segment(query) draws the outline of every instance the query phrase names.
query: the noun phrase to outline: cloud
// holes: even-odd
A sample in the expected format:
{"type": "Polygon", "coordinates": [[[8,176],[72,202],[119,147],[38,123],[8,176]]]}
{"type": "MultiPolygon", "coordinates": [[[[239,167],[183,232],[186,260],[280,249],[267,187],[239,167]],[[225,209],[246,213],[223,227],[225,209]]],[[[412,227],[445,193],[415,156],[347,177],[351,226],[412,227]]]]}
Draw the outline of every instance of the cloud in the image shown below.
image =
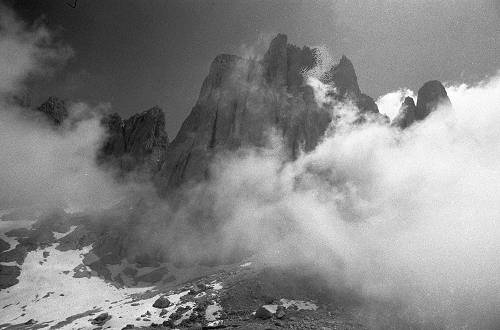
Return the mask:
{"type": "Polygon", "coordinates": [[[19,94],[24,87],[24,83],[29,76],[46,76],[61,67],[73,53],[70,47],[57,41],[53,33],[42,24],[28,26],[17,18],[11,10],[2,6],[0,12],[0,185],[0,207],[37,207],[41,209],[48,207],[60,207],[76,209],[99,208],[116,201],[121,195],[122,189],[115,184],[110,176],[96,167],[94,160],[96,152],[105,133],[100,125],[101,105],[93,108],[81,103],[70,105],[69,110],[72,124],[55,129],[48,124],[42,114],[30,110],[20,108],[10,102],[10,96],[19,94]]]}
{"type": "Polygon", "coordinates": [[[397,116],[399,112],[401,105],[406,97],[412,97],[416,104],[416,96],[414,92],[408,89],[404,88],[405,89],[400,89],[386,94],[380,97],[375,101],[379,109],[380,113],[387,115],[391,120],[397,116]]]}
{"type": "MultiPolygon", "coordinates": [[[[381,311],[384,303],[398,304],[398,319],[391,319],[388,323],[405,322],[427,326],[490,328],[500,323],[497,315],[500,263],[497,256],[500,249],[500,207],[494,196],[500,195],[500,80],[498,76],[473,86],[462,85],[447,87],[454,109],[438,109],[427,119],[402,132],[385,125],[370,123],[359,126],[347,126],[326,137],[315,150],[292,161],[286,161],[278,148],[251,149],[222,157],[213,165],[213,179],[202,190],[213,210],[219,237],[216,242],[204,246],[216,249],[220,254],[241,249],[255,253],[267,263],[276,266],[305,265],[319,272],[335,286],[348,286],[366,298],[367,307],[381,311]]],[[[387,111],[394,111],[399,102],[387,102],[387,111]]],[[[382,99],[400,98],[406,93],[400,91],[382,99]]],[[[376,317],[377,327],[382,320],[376,317]]]]}
{"type": "Polygon", "coordinates": [[[69,46],[59,43],[53,33],[47,29],[47,27],[41,23],[37,23],[33,26],[27,26],[24,22],[17,18],[15,14],[10,8],[0,5],[0,75],[2,78],[0,81],[0,93],[10,92],[19,89],[30,74],[50,74],[58,64],[62,64],[73,55],[73,51],[69,46]]]}

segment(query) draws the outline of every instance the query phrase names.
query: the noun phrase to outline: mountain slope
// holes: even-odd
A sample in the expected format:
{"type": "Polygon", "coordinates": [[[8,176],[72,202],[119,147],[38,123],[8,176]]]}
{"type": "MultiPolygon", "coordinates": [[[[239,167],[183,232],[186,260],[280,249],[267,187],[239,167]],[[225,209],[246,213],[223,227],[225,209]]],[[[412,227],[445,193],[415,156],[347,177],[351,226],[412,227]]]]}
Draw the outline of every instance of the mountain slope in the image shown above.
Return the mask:
{"type": "MultiPolygon", "coordinates": [[[[216,57],[212,63],[209,72],[202,85],[197,102],[168,149],[165,162],[162,166],[158,178],[158,188],[164,193],[188,182],[197,182],[209,177],[209,163],[216,153],[246,147],[262,147],[268,144],[269,133],[274,132],[283,140],[285,157],[295,159],[300,151],[311,151],[318,144],[332,119],[331,111],[319,105],[315,98],[313,88],[306,83],[305,73],[316,65],[317,50],[306,47],[301,48],[288,44],[286,35],[279,34],[272,41],[262,60],[242,58],[234,55],[223,54],[216,57]]],[[[359,107],[361,113],[369,113],[379,115],[377,106],[371,98],[360,91],[352,63],[344,56],[321,80],[336,90],[330,95],[334,101],[345,102],[349,100],[359,107]]]]}

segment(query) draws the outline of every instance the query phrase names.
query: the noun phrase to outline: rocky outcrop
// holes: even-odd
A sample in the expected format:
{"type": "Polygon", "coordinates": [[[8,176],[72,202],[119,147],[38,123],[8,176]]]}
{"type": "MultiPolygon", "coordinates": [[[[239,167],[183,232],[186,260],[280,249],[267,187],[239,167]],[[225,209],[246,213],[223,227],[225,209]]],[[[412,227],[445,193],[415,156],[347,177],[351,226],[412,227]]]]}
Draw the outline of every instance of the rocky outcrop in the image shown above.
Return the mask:
{"type": "Polygon", "coordinates": [[[416,118],[416,106],[412,97],[406,97],[400,108],[398,115],[394,118],[391,124],[392,126],[397,127],[404,129],[411,125],[415,122],[416,118]]]}
{"type": "Polygon", "coordinates": [[[41,104],[36,110],[37,110],[45,114],[51,123],[55,125],[61,125],[65,119],[69,116],[68,110],[66,106],[65,101],[51,95],[48,100],[41,104]]]}
{"type": "MultiPolygon", "coordinates": [[[[120,175],[136,169],[154,173],[158,171],[165,158],[166,151],[168,144],[168,137],[165,128],[165,118],[163,110],[156,106],[148,110],[124,120],[116,113],[104,116],[101,122],[106,131],[106,137],[102,144],[97,156],[98,163],[109,167],[115,167],[119,169],[120,175]]],[[[51,97],[35,110],[42,112],[49,121],[56,126],[61,126],[63,122],[68,121],[69,113],[64,101],[56,97],[51,97]]]]}
{"type": "Polygon", "coordinates": [[[441,106],[446,107],[451,107],[451,102],[444,87],[441,82],[434,80],[426,82],[419,90],[418,93],[417,105],[415,105],[414,100],[410,97],[406,97],[401,107],[398,115],[393,120],[391,124],[392,126],[404,129],[412,125],[416,121],[420,121],[424,119],[432,112],[441,106]]]}
{"type": "Polygon", "coordinates": [[[351,61],[344,55],[343,55],[338,64],[331,68],[329,72],[326,73],[322,79],[324,83],[333,84],[336,90],[336,96],[343,99],[348,98],[354,99],[359,97],[361,93],[358,83],[357,78],[354,67],[351,61]]]}
{"type": "MultiPolygon", "coordinates": [[[[301,48],[288,44],[286,35],[279,34],[272,41],[262,60],[246,59],[237,56],[225,54],[217,56],[211,64],[209,72],[202,85],[198,100],[168,149],[165,163],[161,167],[157,182],[161,191],[166,191],[189,181],[197,182],[208,177],[210,161],[216,153],[248,146],[255,147],[265,146],[272,131],[276,132],[284,141],[286,157],[295,158],[301,150],[310,151],[318,144],[331,120],[331,112],[317,104],[313,91],[304,78],[304,73],[316,65],[316,50],[308,47],[301,48]]],[[[324,76],[323,82],[337,87],[333,99],[340,102],[351,100],[360,108],[360,112],[378,114],[378,109],[372,98],[360,92],[352,62],[345,57],[324,76]]]]}
{"type": "Polygon", "coordinates": [[[343,55],[338,64],[331,68],[321,79],[324,83],[332,85],[335,89],[335,92],[331,94],[335,99],[341,102],[351,101],[356,105],[362,114],[365,113],[379,114],[378,108],[374,100],[369,96],[362,93],[359,87],[354,67],[351,61],[344,55],[343,55]]]}
{"type": "Polygon", "coordinates": [[[439,106],[451,106],[451,102],[444,87],[440,81],[434,80],[426,82],[419,90],[418,95],[417,104],[415,116],[416,120],[422,120],[426,117],[439,106]]]}
{"type": "Polygon", "coordinates": [[[122,171],[127,172],[135,169],[139,169],[154,172],[158,171],[165,158],[168,142],[168,137],[165,128],[165,119],[163,110],[158,107],[154,107],[148,110],[124,120],[116,113],[106,116],[102,120],[102,124],[106,128],[108,135],[102,146],[98,156],[99,162],[117,166],[122,171]]]}

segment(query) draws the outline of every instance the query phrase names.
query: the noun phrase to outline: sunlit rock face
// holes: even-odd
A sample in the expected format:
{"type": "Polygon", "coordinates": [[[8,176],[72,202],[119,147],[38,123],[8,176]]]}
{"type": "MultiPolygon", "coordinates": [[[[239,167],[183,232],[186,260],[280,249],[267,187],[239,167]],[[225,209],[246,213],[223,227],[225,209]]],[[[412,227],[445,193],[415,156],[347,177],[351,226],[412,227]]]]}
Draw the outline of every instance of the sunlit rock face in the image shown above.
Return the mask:
{"type": "Polygon", "coordinates": [[[441,82],[435,80],[426,82],[418,91],[417,105],[415,105],[414,100],[410,97],[406,97],[400,109],[399,113],[392,122],[392,126],[398,127],[404,129],[412,125],[416,121],[420,121],[426,118],[430,113],[434,111],[440,106],[451,107],[451,102],[444,87],[441,82]]]}
{"type": "Polygon", "coordinates": [[[124,120],[116,113],[106,116],[102,119],[102,123],[106,128],[108,135],[101,148],[98,157],[98,162],[110,164],[117,166],[121,171],[126,172],[134,170],[144,170],[153,173],[157,172],[164,160],[168,144],[168,137],[165,128],[165,118],[163,110],[158,107],[154,107],[148,110],[124,120]]]}
{"type": "MultiPolygon", "coordinates": [[[[166,159],[160,171],[157,182],[161,191],[165,192],[188,182],[197,182],[209,177],[209,163],[217,152],[232,150],[247,146],[256,147],[265,146],[268,142],[270,131],[275,132],[283,141],[285,157],[294,159],[302,149],[307,152],[315,148],[322,137],[332,118],[331,110],[325,109],[316,102],[313,90],[307,83],[304,73],[316,66],[317,50],[306,47],[301,48],[287,43],[287,35],[279,34],[271,42],[269,48],[261,60],[243,58],[233,55],[223,54],[216,57],[211,64],[208,75],[203,82],[197,102],[168,149],[166,159]]],[[[373,99],[361,93],[352,63],[344,56],[339,63],[329,71],[321,81],[336,88],[331,96],[334,101],[345,101],[350,100],[359,107],[361,112],[370,112],[378,114],[378,109],[373,99]]]]}

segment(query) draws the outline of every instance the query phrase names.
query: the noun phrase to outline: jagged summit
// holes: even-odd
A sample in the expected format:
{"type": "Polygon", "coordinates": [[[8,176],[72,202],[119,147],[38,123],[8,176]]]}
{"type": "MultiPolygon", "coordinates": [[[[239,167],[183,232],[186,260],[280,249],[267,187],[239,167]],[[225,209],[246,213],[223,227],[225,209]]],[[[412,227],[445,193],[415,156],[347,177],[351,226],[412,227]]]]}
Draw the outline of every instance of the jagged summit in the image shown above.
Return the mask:
{"type": "Polygon", "coordinates": [[[343,54],[338,64],[332,67],[329,72],[326,73],[322,80],[326,83],[333,83],[337,90],[338,95],[342,97],[358,98],[361,94],[356,75],[354,67],[351,61],[343,54]]]}
{"type": "Polygon", "coordinates": [[[440,81],[433,80],[427,82],[419,89],[417,99],[417,105],[415,105],[414,100],[410,97],[406,97],[401,107],[398,115],[394,119],[391,125],[403,129],[409,127],[416,121],[420,121],[424,119],[432,112],[436,110],[438,106],[442,106],[451,107],[451,102],[444,87],[440,81]]]}
{"type": "Polygon", "coordinates": [[[44,113],[47,117],[53,124],[58,125],[62,124],[65,119],[68,118],[69,114],[64,100],[58,98],[54,96],[50,96],[47,101],[41,104],[36,110],[44,113]]]}
{"type": "Polygon", "coordinates": [[[451,102],[448,97],[446,90],[440,81],[433,80],[427,82],[419,89],[417,101],[416,120],[421,120],[425,118],[433,111],[439,106],[451,106],[451,102]]]}
{"type": "Polygon", "coordinates": [[[102,119],[102,123],[107,129],[108,133],[108,137],[103,144],[100,154],[98,157],[99,161],[117,165],[121,171],[127,172],[138,168],[145,169],[152,172],[156,172],[159,168],[164,159],[168,144],[168,137],[165,128],[165,116],[163,110],[157,106],[149,109],[124,120],[116,113],[106,116],[102,119]]]}
{"type": "MultiPolygon", "coordinates": [[[[214,154],[222,150],[231,150],[246,146],[260,147],[266,144],[270,127],[276,129],[282,136],[287,154],[291,159],[295,158],[300,150],[310,151],[318,144],[331,120],[331,113],[316,104],[313,91],[304,78],[304,72],[313,68],[317,63],[317,50],[306,46],[301,48],[288,43],[286,34],[278,34],[271,42],[262,60],[246,59],[234,55],[224,54],[218,55],[212,62],[209,72],[202,85],[197,102],[168,149],[165,162],[162,166],[157,180],[160,190],[165,191],[191,181],[196,182],[209,177],[209,163],[214,154]]],[[[325,77],[324,82],[335,85],[337,91],[333,98],[341,102],[351,99],[359,108],[361,113],[371,112],[378,115],[378,109],[373,99],[360,91],[353,63],[344,55],[325,77]]]]}
{"type": "Polygon", "coordinates": [[[416,119],[415,115],[416,113],[416,106],[412,97],[406,97],[400,108],[398,115],[393,119],[391,125],[403,129],[410,126],[416,119]]]}

